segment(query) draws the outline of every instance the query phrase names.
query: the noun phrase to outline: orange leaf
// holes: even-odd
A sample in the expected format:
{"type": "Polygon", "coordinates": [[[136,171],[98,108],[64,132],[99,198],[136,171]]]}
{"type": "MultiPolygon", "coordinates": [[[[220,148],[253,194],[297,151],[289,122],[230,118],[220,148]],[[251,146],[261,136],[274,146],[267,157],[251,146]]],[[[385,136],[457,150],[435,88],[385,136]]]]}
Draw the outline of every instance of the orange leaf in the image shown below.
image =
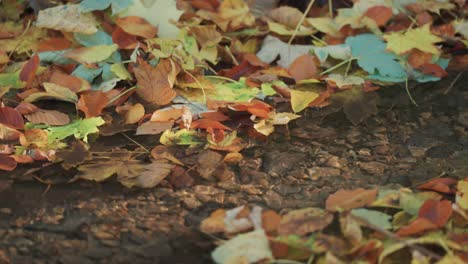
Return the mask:
{"type": "Polygon", "coordinates": [[[15,169],[17,165],[17,162],[11,157],[5,154],[0,154],[0,170],[2,170],[11,171],[15,169]]]}
{"type": "Polygon", "coordinates": [[[117,44],[120,49],[134,49],[137,47],[138,43],[136,36],[132,35],[129,34],[119,27],[116,27],[112,34],[112,41],[117,44]]]}
{"type": "Polygon", "coordinates": [[[88,81],[78,77],[70,75],[67,74],[57,70],[52,72],[49,82],[65,87],[69,88],[71,90],[76,93],[81,91],[90,90],[91,86],[88,81]]]}
{"type": "Polygon", "coordinates": [[[8,55],[5,51],[0,50],[0,65],[3,64],[5,64],[9,62],[10,60],[9,56],[8,55]]]}
{"type": "Polygon", "coordinates": [[[198,9],[200,9],[214,12],[215,11],[216,11],[220,4],[218,0],[189,0],[190,4],[194,7],[198,9]]]}
{"type": "Polygon", "coordinates": [[[224,130],[231,130],[230,128],[224,125],[218,121],[207,119],[198,119],[194,121],[193,121],[191,125],[191,128],[196,129],[194,128],[208,129],[208,128],[224,130]]]}
{"type": "Polygon", "coordinates": [[[417,49],[412,49],[410,55],[408,59],[408,62],[413,68],[417,69],[421,67],[423,65],[430,62],[432,59],[432,54],[421,51],[417,49]]]}
{"type": "Polygon", "coordinates": [[[230,108],[236,111],[245,111],[263,119],[265,119],[269,117],[271,112],[273,108],[268,104],[258,100],[252,100],[251,102],[243,103],[238,103],[234,105],[230,106],[230,108]]]}
{"type": "Polygon", "coordinates": [[[422,184],[423,185],[418,186],[418,189],[431,190],[438,192],[453,194],[455,193],[455,191],[452,187],[456,184],[457,184],[457,180],[450,178],[437,178],[427,182],[422,184]]]}
{"type": "Polygon", "coordinates": [[[289,68],[289,72],[296,82],[298,82],[302,80],[314,78],[318,78],[319,77],[318,70],[316,65],[316,61],[313,56],[306,54],[304,54],[295,59],[291,64],[289,68]]]}
{"type": "Polygon", "coordinates": [[[295,234],[301,236],[320,230],[321,230],[330,224],[333,220],[333,215],[325,210],[318,208],[305,208],[303,209],[295,210],[288,213],[282,217],[280,224],[278,228],[278,233],[281,235],[293,235],[295,234]]]}
{"type": "Polygon", "coordinates": [[[77,104],[78,109],[85,113],[86,118],[95,117],[99,116],[109,101],[109,99],[106,95],[106,94],[101,91],[91,91],[81,94],[79,100],[77,104]]]}
{"type": "Polygon", "coordinates": [[[391,8],[387,6],[374,6],[366,10],[364,15],[370,18],[375,21],[378,26],[384,26],[390,19],[393,15],[393,13],[392,8],[391,8]]]}
{"type": "Polygon", "coordinates": [[[164,122],[173,121],[178,119],[183,116],[182,115],[184,110],[182,109],[165,109],[163,110],[159,109],[161,110],[156,110],[152,115],[150,121],[153,122],[164,122]]]}
{"type": "Polygon", "coordinates": [[[22,133],[18,131],[13,128],[10,127],[1,123],[0,124],[0,140],[15,140],[19,138],[21,134],[22,133]]]}
{"type": "Polygon", "coordinates": [[[205,112],[200,114],[200,116],[204,118],[218,121],[222,122],[223,121],[229,120],[229,117],[220,112],[216,111],[218,112],[205,112]]]}
{"type": "Polygon", "coordinates": [[[433,223],[429,220],[424,218],[418,218],[412,222],[408,225],[400,228],[396,233],[397,235],[402,236],[406,236],[420,234],[427,231],[431,230],[435,230],[439,228],[433,223]]]}
{"type": "Polygon", "coordinates": [[[62,37],[58,38],[48,38],[41,41],[38,46],[38,52],[51,51],[63,50],[67,49],[71,47],[71,42],[68,40],[62,37]]]}
{"type": "Polygon", "coordinates": [[[353,190],[345,190],[341,189],[336,192],[328,197],[326,201],[326,209],[329,211],[349,210],[352,209],[362,207],[369,205],[375,201],[378,191],[377,189],[371,189],[369,190],[360,188],[353,190]]]}
{"type": "Polygon", "coordinates": [[[157,28],[151,24],[146,20],[143,18],[136,16],[129,16],[125,17],[119,18],[116,20],[116,24],[124,31],[128,34],[131,35],[139,36],[145,38],[153,38],[157,33],[157,28]]]}
{"type": "Polygon", "coordinates": [[[454,24],[442,24],[444,25],[434,26],[433,26],[431,30],[434,34],[444,37],[454,37],[455,33],[455,29],[453,25],[454,24]]]}
{"type": "Polygon", "coordinates": [[[448,75],[448,74],[440,65],[433,63],[425,63],[418,69],[420,69],[422,73],[430,75],[437,77],[442,78],[448,75]]]}
{"type": "Polygon", "coordinates": [[[138,88],[136,92],[141,98],[148,102],[158,105],[164,105],[169,104],[176,95],[176,93],[173,89],[173,87],[178,71],[175,63],[169,59],[161,59],[155,68],[142,59],[139,59],[139,65],[133,68],[137,80],[138,88]]]}
{"type": "Polygon", "coordinates": [[[36,54],[30,58],[26,63],[21,70],[20,75],[20,80],[26,82],[28,87],[31,84],[35,76],[37,70],[39,66],[39,61],[40,63],[39,56],[36,54]]]}
{"type": "Polygon", "coordinates": [[[418,214],[419,217],[427,219],[439,228],[444,226],[446,224],[452,213],[452,209],[451,202],[447,200],[442,200],[442,201],[430,199],[426,201],[421,207],[418,214]]]}
{"type": "Polygon", "coordinates": [[[16,109],[9,107],[0,107],[0,123],[1,123],[15,129],[23,129],[24,125],[24,120],[22,116],[16,109]]]}
{"type": "Polygon", "coordinates": [[[125,124],[134,124],[141,120],[145,114],[145,110],[143,105],[139,103],[132,105],[129,110],[125,113],[125,124]]]}

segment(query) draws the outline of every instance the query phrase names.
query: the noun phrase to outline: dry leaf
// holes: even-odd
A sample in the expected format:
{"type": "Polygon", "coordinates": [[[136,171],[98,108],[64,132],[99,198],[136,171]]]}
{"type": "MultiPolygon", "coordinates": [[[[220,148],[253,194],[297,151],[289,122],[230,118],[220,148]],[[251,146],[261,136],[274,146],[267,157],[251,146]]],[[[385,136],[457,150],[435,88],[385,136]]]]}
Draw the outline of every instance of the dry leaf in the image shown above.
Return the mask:
{"type": "Polygon", "coordinates": [[[138,103],[134,105],[130,107],[130,108],[125,114],[125,124],[134,124],[138,122],[145,114],[145,110],[143,105],[139,103],[138,103]]]}
{"type": "Polygon", "coordinates": [[[39,109],[38,110],[32,113],[28,114],[25,115],[26,119],[28,119],[30,123],[37,124],[45,124],[53,126],[61,126],[70,123],[70,119],[68,115],[65,114],[55,110],[51,110],[39,109]]]}
{"type": "Polygon", "coordinates": [[[93,34],[97,32],[97,22],[92,13],[81,13],[79,5],[61,5],[54,7],[39,11],[39,13],[36,22],[36,26],[39,27],[52,29],[60,31],[81,33],[86,34],[93,34]]]}
{"type": "Polygon", "coordinates": [[[117,18],[115,22],[122,30],[131,35],[139,36],[145,38],[153,38],[157,33],[157,27],[156,27],[151,24],[146,20],[143,18],[136,16],[129,16],[125,17],[117,18]]]}
{"type": "Polygon", "coordinates": [[[295,210],[288,213],[282,217],[280,224],[278,228],[278,233],[281,235],[296,235],[303,236],[316,231],[321,230],[327,226],[331,223],[333,219],[333,215],[325,210],[318,208],[305,208],[303,209],[295,210]]]}
{"type": "Polygon", "coordinates": [[[109,101],[109,99],[106,95],[106,94],[101,91],[91,91],[87,92],[80,95],[80,98],[77,104],[78,109],[84,112],[86,117],[87,118],[100,116],[102,112],[102,111],[107,105],[109,101]]]}
{"type": "Polygon", "coordinates": [[[353,190],[347,190],[341,189],[336,192],[328,197],[326,201],[326,209],[333,212],[343,210],[348,210],[356,208],[363,207],[369,205],[376,200],[376,198],[378,191],[377,189],[368,189],[370,190],[360,188],[353,190]]]}
{"type": "Polygon", "coordinates": [[[161,59],[156,67],[154,68],[144,60],[140,59],[138,66],[134,67],[134,72],[137,80],[138,88],[136,91],[139,96],[146,101],[158,105],[164,105],[169,104],[176,95],[176,92],[172,89],[178,72],[176,65],[171,59],[161,59]]]}

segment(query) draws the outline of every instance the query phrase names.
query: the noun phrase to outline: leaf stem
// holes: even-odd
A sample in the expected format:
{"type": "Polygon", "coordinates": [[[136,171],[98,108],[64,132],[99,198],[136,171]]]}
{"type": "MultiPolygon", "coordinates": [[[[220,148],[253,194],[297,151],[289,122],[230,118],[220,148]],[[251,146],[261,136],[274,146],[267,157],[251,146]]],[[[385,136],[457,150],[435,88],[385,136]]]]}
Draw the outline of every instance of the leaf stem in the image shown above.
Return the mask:
{"type": "Polygon", "coordinates": [[[136,89],[137,87],[136,85],[132,87],[116,96],[109,101],[106,105],[106,107],[110,105],[124,95],[136,89]]]}
{"type": "Polygon", "coordinates": [[[206,104],[207,98],[206,93],[204,88],[198,79],[192,74],[184,69],[183,71],[192,78],[194,79],[197,84],[198,84],[202,91],[203,95],[203,103],[206,104]]]}
{"type": "Polygon", "coordinates": [[[343,61],[340,63],[322,72],[320,75],[323,75],[336,69],[347,63],[351,63],[352,60],[357,59],[354,57],[352,57],[348,59],[344,61],[343,61]]]}
{"type": "Polygon", "coordinates": [[[418,105],[414,99],[413,98],[409,90],[408,81],[408,76],[406,76],[405,81],[405,88],[411,102],[417,107],[418,107],[418,105]]]}

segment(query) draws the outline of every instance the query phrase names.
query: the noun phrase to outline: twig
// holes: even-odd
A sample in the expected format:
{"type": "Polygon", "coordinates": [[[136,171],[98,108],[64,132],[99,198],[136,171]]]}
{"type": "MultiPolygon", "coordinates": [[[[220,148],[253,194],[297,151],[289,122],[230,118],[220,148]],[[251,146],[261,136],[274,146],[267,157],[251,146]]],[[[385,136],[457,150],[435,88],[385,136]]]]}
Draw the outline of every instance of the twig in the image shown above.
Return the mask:
{"type": "Polygon", "coordinates": [[[134,86],[130,88],[116,96],[109,101],[106,105],[106,107],[109,106],[121,97],[126,94],[136,89],[137,87],[138,86],[134,86]]]}
{"type": "Polygon", "coordinates": [[[417,107],[418,107],[418,105],[414,99],[413,98],[409,90],[408,82],[408,78],[406,75],[405,82],[405,88],[411,102],[417,107]]]}
{"type": "Polygon", "coordinates": [[[239,64],[239,63],[235,57],[232,53],[228,46],[224,46],[225,50],[230,57],[234,64],[234,65],[238,66],[239,64]]]}
{"type": "Polygon", "coordinates": [[[448,93],[452,88],[461,75],[465,72],[463,71],[459,73],[458,74],[451,83],[449,87],[443,92],[444,95],[448,94],[448,93]]]}
{"type": "Polygon", "coordinates": [[[147,149],[141,144],[128,136],[125,133],[121,132],[119,133],[121,134],[128,139],[140,147],[148,153],[149,153],[151,152],[147,149]]]}
{"type": "Polygon", "coordinates": [[[316,0],[313,0],[309,2],[309,4],[306,9],[303,15],[298,23],[299,24],[297,24],[292,36],[290,38],[288,42],[288,45],[292,45],[291,44],[293,40],[296,36],[299,30],[299,29],[308,13],[310,10],[312,6],[315,1],[316,0]]]}
{"type": "Polygon", "coordinates": [[[183,71],[188,75],[195,80],[195,81],[199,86],[202,91],[203,95],[203,103],[206,104],[207,100],[207,98],[206,93],[204,88],[198,79],[192,74],[184,69],[183,71]]]}

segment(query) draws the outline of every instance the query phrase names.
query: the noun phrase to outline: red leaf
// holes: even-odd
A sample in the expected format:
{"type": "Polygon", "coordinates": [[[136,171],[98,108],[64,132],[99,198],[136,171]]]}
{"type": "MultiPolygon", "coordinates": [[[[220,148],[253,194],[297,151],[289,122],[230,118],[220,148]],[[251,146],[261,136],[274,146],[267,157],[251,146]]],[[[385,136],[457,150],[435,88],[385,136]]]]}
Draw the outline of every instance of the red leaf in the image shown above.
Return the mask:
{"type": "Polygon", "coordinates": [[[374,20],[378,26],[384,26],[390,19],[393,15],[393,12],[391,7],[385,6],[373,6],[366,11],[364,15],[374,20]]]}
{"type": "Polygon", "coordinates": [[[412,49],[408,59],[408,63],[414,68],[417,69],[421,67],[423,65],[430,62],[432,58],[433,55],[429,53],[424,52],[417,49],[412,49]]]}
{"type": "Polygon", "coordinates": [[[11,171],[15,169],[17,165],[17,162],[11,157],[5,154],[0,154],[0,170],[2,170],[11,171]]]}
{"type": "Polygon", "coordinates": [[[220,4],[218,0],[191,0],[189,1],[192,6],[198,9],[206,10],[209,11],[214,12],[216,11],[220,4]]]}
{"type": "Polygon", "coordinates": [[[136,36],[132,35],[129,34],[119,27],[116,27],[112,34],[112,41],[117,44],[120,49],[133,49],[137,47],[138,42],[136,36]]]}
{"type": "Polygon", "coordinates": [[[447,76],[448,74],[440,65],[433,63],[426,63],[419,68],[424,74],[433,75],[433,76],[441,78],[447,76]]]}
{"type": "Polygon", "coordinates": [[[64,73],[56,70],[52,74],[50,78],[49,82],[65,87],[69,88],[71,90],[76,93],[77,92],[91,89],[91,86],[88,81],[81,78],[64,73]]]}
{"type": "Polygon", "coordinates": [[[231,69],[221,70],[218,74],[235,80],[239,80],[240,77],[247,76],[255,72],[260,69],[262,68],[260,67],[251,65],[248,61],[244,59],[240,64],[233,67],[231,69]]]}
{"type": "Polygon", "coordinates": [[[23,129],[24,125],[24,120],[22,116],[16,109],[9,107],[0,107],[0,123],[1,123],[15,129],[23,129]]]}
{"type": "Polygon", "coordinates": [[[431,190],[438,192],[451,194],[455,193],[455,191],[452,187],[457,183],[457,180],[450,178],[437,178],[427,182],[422,184],[423,185],[418,186],[418,189],[431,190]]]}
{"type": "Polygon", "coordinates": [[[433,223],[436,227],[442,227],[446,224],[452,213],[452,209],[451,202],[447,200],[437,201],[439,200],[433,200],[431,199],[426,201],[421,207],[418,214],[419,218],[423,218],[427,219],[433,223]]]}
{"type": "Polygon", "coordinates": [[[38,46],[38,52],[50,51],[54,51],[67,49],[71,47],[71,42],[68,40],[62,37],[58,38],[51,38],[45,39],[40,42],[38,46]]]}
{"type": "Polygon", "coordinates": [[[26,82],[28,87],[31,84],[35,76],[37,69],[38,69],[40,60],[37,54],[34,55],[34,56],[29,59],[23,67],[20,73],[20,80],[26,82]]]}
{"type": "Polygon", "coordinates": [[[306,54],[304,54],[295,59],[292,63],[289,68],[289,72],[296,82],[296,83],[302,80],[314,78],[318,78],[319,76],[316,61],[313,56],[306,54]]]}
{"type": "Polygon", "coordinates": [[[429,220],[425,218],[418,218],[412,222],[408,225],[400,228],[396,233],[397,235],[402,236],[406,236],[420,234],[427,231],[431,230],[435,230],[439,228],[433,223],[429,220]]]}

